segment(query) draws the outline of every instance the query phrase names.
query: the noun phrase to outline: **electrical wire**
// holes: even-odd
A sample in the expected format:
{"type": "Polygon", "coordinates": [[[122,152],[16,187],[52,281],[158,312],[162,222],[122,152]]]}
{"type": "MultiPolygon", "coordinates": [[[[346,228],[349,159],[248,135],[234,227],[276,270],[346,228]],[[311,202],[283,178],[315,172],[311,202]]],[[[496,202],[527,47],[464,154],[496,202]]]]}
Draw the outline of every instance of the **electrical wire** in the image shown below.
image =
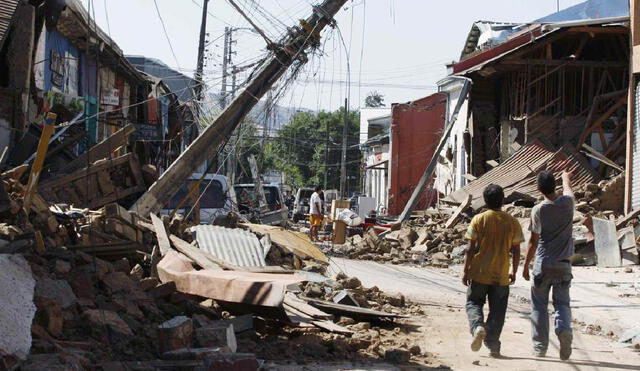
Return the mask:
{"type": "Polygon", "coordinates": [[[154,2],[155,8],[158,16],[162,25],[163,31],[169,45],[170,50],[175,60],[177,66],[180,68],[180,64],[177,57],[167,31],[166,26],[158,6],[157,1],[158,0],[153,0],[154,2]]]}

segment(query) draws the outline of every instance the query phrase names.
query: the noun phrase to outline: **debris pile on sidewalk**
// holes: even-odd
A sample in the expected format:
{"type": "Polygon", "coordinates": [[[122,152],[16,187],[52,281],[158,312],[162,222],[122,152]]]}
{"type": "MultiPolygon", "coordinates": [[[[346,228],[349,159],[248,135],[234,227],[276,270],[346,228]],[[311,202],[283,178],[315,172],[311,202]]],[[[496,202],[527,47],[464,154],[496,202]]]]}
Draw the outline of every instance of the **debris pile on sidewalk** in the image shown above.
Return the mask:
{"type": "Polygon", "coordinates": [[[260,359],[290,359],[291,350],[304,349],[293,358],[297,360],[322,360],[329,356],[340,359],[383,359],[390,362],[406,363],[412,360],[428,361],[429,356],[413,345],[416,341],[400,322],[407,315],[423,315],[422,309],[401,296],[388,296],[376,288],[364,288],[357,278],[339,275],[333,279],[324,276],[328,259],[305,235],[266,225],[241,224],[239,229],[207,225],[191,226],[179,216],[145,219],[113,202],[98,210],[80,209],[67,204],[48,204],[34,191],[28,214],[24,209],[25,188],[20,182],[22,167],[2,174],[0,241],[0,291],[3,297],[16,296],[0,312],[0,322],[11,323],[10,335],[0,345],[0,363],[7,368],[18,366],[25,370],[57,367],[61,369],[122,369],[193,368],[222,369],[242,366],[256,370],[260,359]]]}
{"type": "MultiPolygon", "coordinates": [[[[432,208],[414,213],[412,218],[402,223],[399,229],[381,232],[371,227],[362,236],[355,235],[347,239],[345,244],[332,246],[331,253],[353,259],[370,260],[395,264],[414,264],[446,267],[463,261],[466,243],[464,235],[474,211],[470,202],[463,203],[456,208],[447,208],[442,205],[437,209],[432,208]]],[[[603,180],[598,183],[585,183],[575,188],[576,208],[574,220],[574,240],[577,253],[573,260],[574,264],[589,265],[596,264],[598,252],[594,235],[593,219],[597,223],[605,223],[610,232],[610,236],[597,241],[599,246],[609,249],[614,254],[612,262],[606,262],[604,266],[620,266],[624,264],[639,264],[636,239],[640,239],[637,229],[640,224],[638,218],[640,211],[623,216],[622,207],[624,192],[624,175],[621,174],[609,180],[603,180]],[[619,254],[606,246],[619,246],[619,254]]],[[[521,221],[524,231],[528,230],[532,206],[542,198],[536,200],[524,196],[504,206],[503,210],[521,221]]],[[[600,266],[607,259],[600,258],[600,266]]],[[[482,207],[474,213],[483,212],[482,207]]]]}
{"type": "Polygon", "coordinates": [[[353,259],[370,260],[381,262],[389,262],[393,264],[403,264],[407,263],[414,264],[441,266],[445,267],[450,263],[458,261],[462,254],[459,247],[465,244],[463,239],[467,226],[463,224],[459,224],[447,229],[443,226],[449,217],[445,211],[430,209],[417,218],[404,223],[399,230],[391,231],[378,234],[374,229],[370,229],[361,237],[357,235],[350,238],[345,245],[335,246],[333,253],[345,256],[353,259]]]}

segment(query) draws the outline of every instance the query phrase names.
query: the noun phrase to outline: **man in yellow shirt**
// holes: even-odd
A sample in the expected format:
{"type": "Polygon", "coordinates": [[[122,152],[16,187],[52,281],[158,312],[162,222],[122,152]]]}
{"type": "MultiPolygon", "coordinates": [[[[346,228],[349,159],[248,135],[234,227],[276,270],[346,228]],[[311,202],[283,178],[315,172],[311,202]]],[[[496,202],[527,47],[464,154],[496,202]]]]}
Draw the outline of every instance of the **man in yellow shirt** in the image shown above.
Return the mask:
{"type": "Polygon", "coordinates": [[[466,310],[473,339],[471,346],[472,351],[478,351],[483,343],[489,349],[491,357],[499,357],[501,344],[499,339],[504,323],[509,293],[509,285],[515,282],[520,256],[520,244],[525,240],[519,222],[513,217],[501,210],[504,199],[503,189],[499,185],[491,184],[485,188],[483,195],[486,205],[489,210],[477,215],[472,219],[465,236],[469,241],[465,257],[463,284],[468,286],[466,304],[466,310]],[[484,323],[483,307],[487,298],[489,302],[489,313],[484,323]],[[511,274],[509,270],[509,255],[510,251],[512,255],[511,274]]]}

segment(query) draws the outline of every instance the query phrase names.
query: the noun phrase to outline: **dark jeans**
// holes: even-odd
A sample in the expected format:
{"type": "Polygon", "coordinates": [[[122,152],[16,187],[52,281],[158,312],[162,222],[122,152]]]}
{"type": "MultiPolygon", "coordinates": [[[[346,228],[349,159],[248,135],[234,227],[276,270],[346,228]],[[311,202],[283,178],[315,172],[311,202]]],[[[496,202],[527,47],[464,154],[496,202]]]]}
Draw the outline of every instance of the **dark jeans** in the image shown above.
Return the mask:
{"type": "Polygon", "coordinates": [[[488,285],[476,282],[472,282],[467,291],[466,310],[469,322],[471,334],[477,326],[484,326],[486,331],[485,345],[492,351],[500,351],[500,343],[499,338],[504,324],[508,301],[509,293],[509,286],[504,286],[488,285]],[[486,323],[484,321],[483,307],[488,296],[489,304],[489,312],[486,323]]]}

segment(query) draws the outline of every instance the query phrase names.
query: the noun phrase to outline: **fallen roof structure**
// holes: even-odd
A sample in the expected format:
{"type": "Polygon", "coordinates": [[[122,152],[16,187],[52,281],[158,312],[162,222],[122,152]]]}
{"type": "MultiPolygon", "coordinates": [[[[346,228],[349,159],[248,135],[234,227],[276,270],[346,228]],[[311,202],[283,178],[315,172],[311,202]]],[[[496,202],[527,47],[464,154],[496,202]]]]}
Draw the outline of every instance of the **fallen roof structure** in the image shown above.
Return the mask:
{"type": "Polygon", "coordinates": [[[312,258],[321,262],[328,264],[328,259],[324,253],[315,245],[314,245],[306,234],[298,232],[288,231],[281,227],[247,223],[241,224],[255,233],[262,235],[268,235],[272,242],[283,247],[301,258],[312,258]]]}
{"type": "Polygon", "coordinates": [[[505,189],[505,198],[513,200],[519,198],[530,198],[535,199],[541,196],[536,186],[536,174],[542,170],[553,171],[558,178],[563,170],[571,171],[573,175],[572,180],[575,187],[598,182],[600,177],[581,154],[575,151],[571,146],[567,145],[556,151],[539,139],[535,139],[521,148],[517,152],[502,163],[471,183],[448,196],[443,200],[455,203],[463,203],[470,194],[472,198],[471,207],[476,211],[484,206],[482,192],[486,186],[493,183],[499,185],[505,189]]]}
{"type": "Polygon", "coordinates": [[[280,307],[284,300],[287,287],[305,280],[303,276],[288,274],[270,274],[235,271],[195,270],[189,260],[185,259],[178,253],[174,251],[169,251],[157,266],[159,278],[163,282],[175,282],[177,289],[181,292],[228,302],[241,303],[273,307],[280,307]]]}
{"type": "Polygon", "coordinates": [[[199,225],[194,227],[194,234],[199,248],[204,250],[212,255],[232,264],[239,267],[266,267],[265,257],[267,252],[258,239],[255,234],[245,230],[227,228],[219,226],[207,225],[199,225]]]}

